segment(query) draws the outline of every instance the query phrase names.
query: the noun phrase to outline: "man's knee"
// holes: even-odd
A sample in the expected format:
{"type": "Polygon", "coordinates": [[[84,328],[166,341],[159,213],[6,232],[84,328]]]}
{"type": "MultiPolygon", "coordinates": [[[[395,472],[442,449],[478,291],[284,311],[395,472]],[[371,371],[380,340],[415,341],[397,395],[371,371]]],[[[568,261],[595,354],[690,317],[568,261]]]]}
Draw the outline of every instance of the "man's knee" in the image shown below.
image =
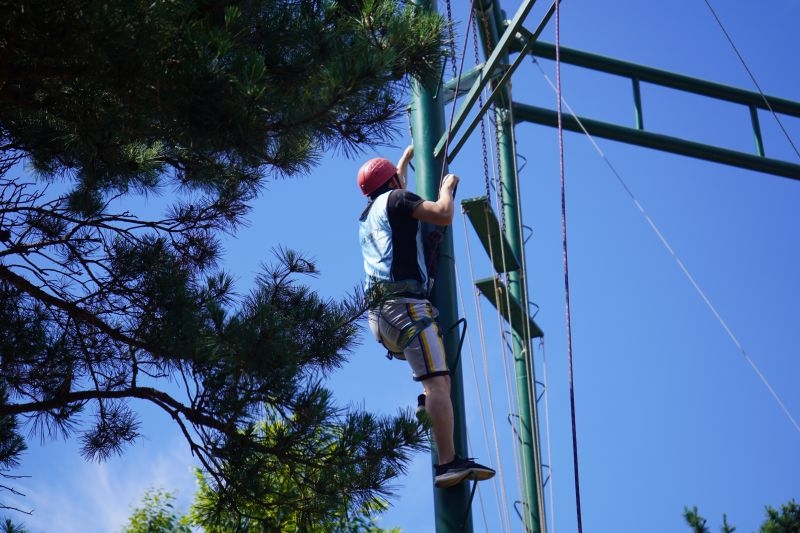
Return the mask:
{"type": "Polygon", "coordinates": [[[448,373],[444,375],[433,376],[427,379],[423,380],[423,386],[427,395],[436,394],[450,394],[450,377],[448,373]]]}

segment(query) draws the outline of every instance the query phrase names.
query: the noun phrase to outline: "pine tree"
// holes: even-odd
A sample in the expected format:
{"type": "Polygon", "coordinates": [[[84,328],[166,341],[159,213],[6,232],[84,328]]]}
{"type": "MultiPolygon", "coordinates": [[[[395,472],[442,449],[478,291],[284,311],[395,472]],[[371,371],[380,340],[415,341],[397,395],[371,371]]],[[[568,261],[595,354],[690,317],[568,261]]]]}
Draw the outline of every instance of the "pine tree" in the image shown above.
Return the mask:
{"type": "Polygon", "coordinates": [[[698,509],[695,505],[692,509],[684,508],[683,516],[687,523],[692,529],[692,533],[710,533],[709,529],[706,526],[707,520],[698,514],[698,509]]]}
{"type": "Polygon", "coordinates": [[[759,533],[800,533],[800,505],[793,499],[782,505],[780,509],[776,509],[770,506],[766,506],[767,520],[760,526],[759,533]]]}
{"type": "MultiPolygon", "coordinates": [[[[377,421],[366,412],[337,409],[323,383],[327,373],[343,363],[355,340],[355,322],[363,310],[357,293],[338,301],[323,300],[298,280],[317,273],[311,261],[284,249],[256,281],[250,296],[237,300],[231,278],[223,271],[217,235],[236,230],[266,179],[294,175],[310,168],[325,150],[355,150],[390,139],[409,75],[426,81],[440,72],[442,20],[402,1],[378,0],[178,0],[33,0],[21,2],[0,1],[0,233],[0,465],[3,472],[11,471],[25,445],[18,423],[22,420],[35,438],[78,438],[85,458],[100,460],[123,450],[144,431],[136,414],[137,402],[147,402],[164,410],[177,423],[211,480],[232,495],[270,489],[253,483],[254,456],[292,466],[319,426],[340,428],[360,444],[365,475],[356,489],[381,494],[423,439],[410,412],[377,421]],[[163,216],[148,217],[119,206],[130,193],[158,194],[170,188],[179,191],[163,216]],[[285,430],[268,436],[257,428],[266,413],[285,430]],[[33,169],[35,179],[23,178],[21,164],[33,169]]],[[[350,459],[341,454],[320,454],[327,468],[348,467],[350,459]]]]}
{"type": "MultiPolygon", "coordinates": [[[[770,506],[766,506],[766,518],[759,528],[759,533],[800,533],[800,506],[792,499],[787,503],[782,505],[780,509],[776,509],[770,506]]],[[[692,509],[684,508],[684,517],[688,525],[693,529],[694,533],[709,533],[710,531],[706,526],[706,519],[699,515],[697,507],[695,505],[692,509]]],[[[723,514],[723,521],[720,531],[723,533],[732,533],[736,531],[736,527],[730,525],[727,520],[727,515],[723,514]]]]}
{"type": "MultiPolygon", "coordinates": [[[[396,432],[398,439],[392,446],[399,445],[403,439],[396,421],[363,413],[349,416],[345,424],[338,427],[317,426],[316,432],[294,437],[304,444],[291,446],[303,456],[291,464],[278,462],[273,454],[252,455],[249,468],[233,465],[236,470],[258,479],[258,484],[270,490],[256,490],[248,494],[240,493],[233,506],[225,490],[217,483],[198,472],[199,489],[193,502],[190,514],[192,524],[200,526],[208,533],[223,533],[231,531],[300,531],[308,533],[352,532],[389,533],[377,527],[374,519],[388,507],[385,498],[369,488],[377,479],[391,480],[396,474],[390,464],[400,465],[405,461],[397,459],[379,465],[368,456],[375,452],[370,444],[359,440],[364,435],[379,434],[386,431],[396,432]],[[332,456],[337,468],[329,468],[332,456]]],[[[278,421],[258,425],[263,437],[278,446],[293,430],[290,424],[278,421]]],[[[393,455],[406,453],[401,447],[380,452],[393,455]]]]}

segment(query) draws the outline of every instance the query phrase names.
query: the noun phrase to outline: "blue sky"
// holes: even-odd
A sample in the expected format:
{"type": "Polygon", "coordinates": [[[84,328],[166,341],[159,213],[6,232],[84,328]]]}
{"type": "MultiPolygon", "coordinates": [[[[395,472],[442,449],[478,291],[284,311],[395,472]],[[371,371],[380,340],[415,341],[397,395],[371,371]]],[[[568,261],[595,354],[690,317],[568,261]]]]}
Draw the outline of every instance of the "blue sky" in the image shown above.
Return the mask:
{"type": "MultiPolygon", "coordinates": [[[[800,498],[800,435],[639,212],[593,144],[580,134],[564,133],[575,394],[584,530],[665,533],[688,531],[681,517],[683,507],[697,505],[716,532],[724,512],[741,533],[755,531],[764,517],[764,507],[800,498]]],[[[800,327],[800,253],[796,228],[800,227],[800,182],[599,139],[595,140],[796,420],[800,418],[800,327]]],[[[83,463],[71,443],[33,443],[18,472],[32,477],[18,481],[26,495],[17,505],[36,510],[25,521],[32,531],[107,532],[119,530],[147,487],[177,491],[183,504],[190,501],[195,485],[188,448],[164,415],[142,406],[146,414],[145,437],[123,455],[100,465],[83,463]]],[[[543,379],[542,358],[546,354],[549,414],[541,413],[543,449],[547,455],[545,425],[549,425],[552,495],[546,490],[549,532],[576,531],[570,430],[557,134],[553,129],[523,123],[517,127],[517,150],[525,162],[520,174],[523,222],[532,229],[525,251],[532,299],[540,307],[536,320],[545,333],[544,349],[536,345],[537,378],[543,379]]],[[[272,261],[271,248],[282,245],[309,253],[323,274],[310,283],[326,297],[341,297],[363,277],[355,221],[365,202],[355,187],[355,172],[374,151],[351,160],[332,153],[306,177],[272,182],[255,205],[248,227],[226,242],[226,264],[246,293],[261,263],[272,261]]],[[[667,3],[620,0],[613,2],[564,1],[561,7],[561,43],[569,47],[751,90],[754,85],[703,0],[679,0],[667,3]]],[[[522,531],[512,505],[519,497],[513,459],[513,437],[505,419],[515,407],[506,405],[506,384],[496,318],[485,305],[476,306],[470,279],[490,276],[491,268],[459,212],[453,225],[461,298],[470,329],[463,360],[471,453],[502,470],[502,479],[482,484],[472,511],[476,531],[522,531]],[[506,488],[507,504],[499,498],[501,480],[506,488]],[[492,386],[491,412],[485,374],[492,386]]],[[[714,2],[713,6],[765,93],[800,102],[800,78],[796,66],[800,0],[714,2]]],[[[743,150],[753,149],[747,109],[643,86],[645,125],[650,130],[743,150]]],[[[419,388],[401,362],[389,362],[367,335],[353,357],[329,382],[340,402],[388,414],[413,405],[419,388]]],[[[634,125],[629,82],[564,66],[562,76],[564,98],[579,115],[634,125]]],[[[420,454],[397,486],[398,496],[381,524],[411,533],[434,531],[429,456],[420,454]]],[[[514,100],[554,109],[555,96],[534,64],[527,61],[513,80],[514,100]]],[[[459,199],[484,194],[481,147],[476,137],[450,167],[461,176],[459,199]]],[[[799,163],[799,159],[769,114],[760,114],[767,155],[799,163]]],[[[396,161],[409,139],[402,119],[396,144],[378,152],[396,161]]],[[[780,117],[795,145],[800,144],[800,120],[780,117]]],[[[458,6],[458,45],[463,43],[466,16],[458,6]]],[[[131,206],[156,206],[160,200],[132,200],[131,206]]],[[[543,4],[529,18],[529,30],[538,22],[543,4]]],[[[553,63],[541,62],[542,68],[555,81],[553,63]]],[[[503,1],[510,19],[519,3],[503,1]]],[[[553,42],[553,22],[541,38],[553,42]]],[[[470,40],[466,65],[473,63],[470,40]]]]}

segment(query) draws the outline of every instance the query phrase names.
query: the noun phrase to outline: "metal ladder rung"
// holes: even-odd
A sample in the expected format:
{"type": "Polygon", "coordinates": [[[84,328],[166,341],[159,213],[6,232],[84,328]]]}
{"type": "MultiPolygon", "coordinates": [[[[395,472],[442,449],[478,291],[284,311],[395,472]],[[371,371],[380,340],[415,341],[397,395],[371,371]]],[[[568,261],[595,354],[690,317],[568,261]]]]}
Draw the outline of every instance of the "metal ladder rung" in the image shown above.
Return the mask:
{"type": "Polygon", "coordinates": [[[480,239],[481,243],[492,260],[495,271],[499,273],[508,272],[519,270],[520,264],[516,256],[513,252],[510,244],[501,230],[498,220],[485,197],[477,197],[461,201],[462,208],[467,215],[480,239]]]}
{"type": "Polygon", "coordinates": [[[536,323],[532,319],[528,319],[527,328],[523,317],[528,315],[523,313],[523,309],[519,302],[513,295],[509,294],[505,285],[495,277],[483,279],[476,281],[476,286],[481,292],[500,312],[509,324],[514,332],[522,338],[526,338],[526,334],[529,328],[531,338],[543,337],[543,333],[536,323]]]}

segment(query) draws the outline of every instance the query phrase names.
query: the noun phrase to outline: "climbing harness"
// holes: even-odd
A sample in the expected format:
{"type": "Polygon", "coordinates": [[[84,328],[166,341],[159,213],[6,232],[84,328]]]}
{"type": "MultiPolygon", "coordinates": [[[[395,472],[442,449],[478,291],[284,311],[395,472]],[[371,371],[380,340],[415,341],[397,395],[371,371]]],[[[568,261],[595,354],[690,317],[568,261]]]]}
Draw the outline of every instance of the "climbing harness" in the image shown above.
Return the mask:
{"type": "Polygon", "coordinates": [[[376,339],[387,349],[387,358],[405,360],[404,350],[431,324],[439,313],[431,304],[431,312],[429,316],[414,317],[414,313],[410,312],[409,306],[414,304],[400,304],[396,300],[406,298],[421,300],[427,299],[428,291],[418,280],[404,280],[393,282],[380,281],[372,283],[367,293],[367,297],[370,307],[376,311],[374,320],[377,321],[377,327],[380,334],[376,335],[376,339]]]}

